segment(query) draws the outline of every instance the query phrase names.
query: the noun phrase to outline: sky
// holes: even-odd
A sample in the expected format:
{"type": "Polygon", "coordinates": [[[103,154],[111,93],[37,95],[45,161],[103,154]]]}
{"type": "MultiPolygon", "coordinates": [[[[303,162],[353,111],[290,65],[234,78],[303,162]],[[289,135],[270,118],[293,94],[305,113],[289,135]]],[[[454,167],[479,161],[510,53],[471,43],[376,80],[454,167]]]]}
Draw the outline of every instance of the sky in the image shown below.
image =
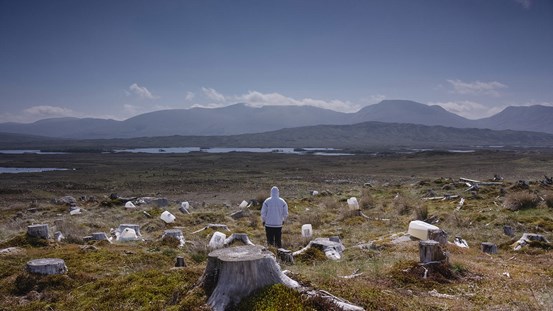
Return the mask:
{"type": "Polygon", "coordinates": [[[122,120],[143,113],[165,109],[185,109],[193,107],[220,107],[242,102],[255,107],[266,105],[311,105],[343,112],[353,112],[386,99],[407,99],[430,105],[440,105],[449,111],[471,119],[483,118],[499,112],[508,106],[553,105],[553,0],[250,0],[191,0],[183,1],[161,0],[78,0],[60,1],[0,0],[0,122],[33,122],[40,119],[58,117],[89,117],[122,120]]]}

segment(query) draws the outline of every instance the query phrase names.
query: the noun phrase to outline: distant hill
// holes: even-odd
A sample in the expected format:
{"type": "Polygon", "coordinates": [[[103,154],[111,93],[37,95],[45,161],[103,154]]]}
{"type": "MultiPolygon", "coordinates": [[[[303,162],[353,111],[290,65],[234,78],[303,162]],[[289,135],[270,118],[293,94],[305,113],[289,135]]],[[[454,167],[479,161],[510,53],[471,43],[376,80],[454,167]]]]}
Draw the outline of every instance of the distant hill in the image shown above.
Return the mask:
{"type": "MultiPolygon", "coordinates": [[[[220,136],[172,136],[117,139],[73,140],[57,140],[48,139],[25,142],[24,147],[34,149],[98,151],[116,148],[151,147],[159,148],[174,147],[290,147],[296,148],[323,147],[363,151],[409,148],[476,148],[498,146],[525,148],[530,147],[553,148],[553,134],[505,130],[499,131],[484,129],[464,129],[440,126],[430,126],[400,123],[388,123],[371,121],[350,125],[321,125],[283,129],[261,133],[220,136]]],[[[14,134],[0,134],[0,140],[4,149],[13,148],[21,148],[16,141],[4,138],[14,134]]]]}
{"type": "Polygon", "coordinates": [[[553,133],[553,107],[538,105],[533,106],[517,107],[512,106],[507,108],[495,115],[487,118],[480,119],[475,121],[476,127],[494,129],[499,130],[508,129],[520,131],[533,131],[538,132],[553,133]]]}
{"type": "Polygon", "coordinates": [[[10,123],[0,123],[0,132],[47,136],[51,137],[81,139],[99,139],[167,136],[175,135],[198,136],[236,135],[250,133],[259,133],[287,128],[317,125],[341,125],[354,124],[369,121],[426,125],[439,125],[460,128],[485,128],[502,130],[507,129],[523,131],[535,131],[553,134],[553,107],[538,106],[522,107],[510,107],[494,116],[478,120],[470,120],[449,112],[438,106],[430,106],[407,100],[386,100],[374,105],[367,106],[355,113],[343,113],[311,106],[266,106],[257,108],[239,104],[214,109],[202,108],[163,110],[142,114],[122,121],[88,118],[65,118],[47,119],[28,124],[10,123]]]}
{"type": "Polygon", "coordinates": [[[448,111],[439,106],[431,106],[407,100],[384,100],[378,104],[367,106],[363,108],[352,116],[352,123],[357,123],[367,121],[373,121],[397,123],[408,123],[424,125],[439,125],[463,128],[472,127],[471,121],[448,111]]]}

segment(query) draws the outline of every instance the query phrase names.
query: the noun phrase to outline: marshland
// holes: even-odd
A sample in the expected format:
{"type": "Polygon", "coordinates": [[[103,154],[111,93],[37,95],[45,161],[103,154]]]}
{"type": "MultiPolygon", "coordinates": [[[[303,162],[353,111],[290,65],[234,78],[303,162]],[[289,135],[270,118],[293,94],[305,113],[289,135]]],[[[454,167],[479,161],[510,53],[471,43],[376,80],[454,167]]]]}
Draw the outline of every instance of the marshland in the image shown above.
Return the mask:
{"type": "MultiPolygon", "coordinates": [[[[123,153],[39,154],[0,155],[0,167],[52,167],[69,169],[34,173],[0,174],[1,310],[209,310],[206,294],[199,285],[210,250],[207,246],[217,227],[195,232],[211,223],[226,224],[232,233],[246,233],[254,244],[265,246],[265,236],[257,203],[269,196],[270,187],[277,184],[288,203],[290,215],[283,228],[283,247],[296,252],[311,240],[301,235],[302,224],[312,224],[313,238],[338,236],[345,247],[341,260],[330,260],[316,249],[296,258],[294,264],[280,262],[281,269],[301,284],[331,293],[367,310],[547,310],[553,307],[553,258],[549,244],[531,245],[515,251],[512,245],[525,233],[539,233],[551,241],[553,228],[553,187],[543,182],[553,166],[553,159],[549,153],[526,150],[512,151],[490,150],[471,153],[427,152],[400,154],[333,156],[240,153],[138,154],[123,153]],[[469,248],[460,248],[451,243],[445,246],[449,258],[447,267],[423,275],[419,262],[418,240],[397,243],[393,240],[406,232],[410,221],[417,219],[427,221],[446,231],[450,243],[456,235],[467,241],[469,248]],[[109,232],[123,223],[139,224],[142,240],[133,242],[83,241],[93,232],[109,232]],[[36,275],[26,271],[26,262],[39,258],[62,258],[69,270],[63,275],[36,275]],[[61,231],[65,239],[38,240],[27,236],[27,227],[34,224],[48,224],[51,231],[61,231]],[[123,201],[142,197],[165,198],[168,205],[142,204],[133,209],[125,208],[123,201]],[[501,184],[483,186],[470,192],[461,177],[484,181],[495,177],[502,177],[501,184]],[[170,240],[160,238],[166,229],[181,228],[186,242],[182,247],[170,240]],[[81,214],[70,215],[69,206],[59,200],[66,196],[74,197],[81,214]],[[499,248],[496,254],[483,253],[480,247],[481,242],[492,242],[499,248]],[[235,219],[229,216],[240,209],[241,201],[250,202],[243,217],[235,219]],[[159,217],[165,209],[177,217],[173,223],[166,223],[159,217]],[[351,197],[357,197],[361,213],[352,210],[346,202],[351,197]],[[174,268],[177,256],[184,257],[186,267],[174,268]],[[189,214],[178,211],[183,201],[189,202],[189,214]],[[503,234],[505,225],[514,228],[514,237],[503,234]],[[451,196],[457,199],[429,200],[429,196],[451,196]],[[466,200],[459,209],[459,198],[466,200]]],[[[327,310],[333,306],[319,300],[305,297],[282,286],[275,285],[258,291],[233,307],[237,310],[327,310]]]]}

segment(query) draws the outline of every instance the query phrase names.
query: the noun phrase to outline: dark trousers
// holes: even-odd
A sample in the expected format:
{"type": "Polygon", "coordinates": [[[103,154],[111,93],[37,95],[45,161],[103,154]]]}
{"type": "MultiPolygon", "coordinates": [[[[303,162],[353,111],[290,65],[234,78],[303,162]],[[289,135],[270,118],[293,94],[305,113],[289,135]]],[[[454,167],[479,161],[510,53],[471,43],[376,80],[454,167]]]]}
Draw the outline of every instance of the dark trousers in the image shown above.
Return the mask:
{"type": "Polygon", "coordinates": [[[278,248],[282,248],[281,236],[282,228],[283,227],[269,227],[265,226],[267,240],[267,244],[276,246],[278,248]]]}

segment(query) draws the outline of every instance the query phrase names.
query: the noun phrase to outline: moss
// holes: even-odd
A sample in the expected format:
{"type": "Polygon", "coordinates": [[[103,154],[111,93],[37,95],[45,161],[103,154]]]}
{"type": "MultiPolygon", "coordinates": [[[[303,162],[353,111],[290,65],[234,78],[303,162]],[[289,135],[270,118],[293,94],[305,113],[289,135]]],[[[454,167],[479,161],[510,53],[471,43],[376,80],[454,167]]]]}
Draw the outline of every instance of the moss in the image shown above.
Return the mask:
{"type": "Polygon", "coordinates": [[[28,246],[33,247],[44,247],[49,245],[49,241],[45,239],[30,236],[24,233],[22,233],[0,244],[0,248],[15,247],[24,247],[28,246]]]}
{"type": "Polygon", "coordinates": [[[264,288],[243,299],[237,306],[231,308],[232,311],[252,311],[250,310],[264,311],[291,310],[289,311],[313,310],[313,308],[305,307],[300,293],[293,289],[289,288],[282,284],[275,284],[264,288]]]}
{"type": "Polygon", "coordinates": [[[309,263],[325,261],[327,260],[327,258],[324,252],[319,249],[314,247],[310,247],[303,253],[295,257],[295,261],[299,262],[297,263],[302,263],[309,264],[309,263]]]}

